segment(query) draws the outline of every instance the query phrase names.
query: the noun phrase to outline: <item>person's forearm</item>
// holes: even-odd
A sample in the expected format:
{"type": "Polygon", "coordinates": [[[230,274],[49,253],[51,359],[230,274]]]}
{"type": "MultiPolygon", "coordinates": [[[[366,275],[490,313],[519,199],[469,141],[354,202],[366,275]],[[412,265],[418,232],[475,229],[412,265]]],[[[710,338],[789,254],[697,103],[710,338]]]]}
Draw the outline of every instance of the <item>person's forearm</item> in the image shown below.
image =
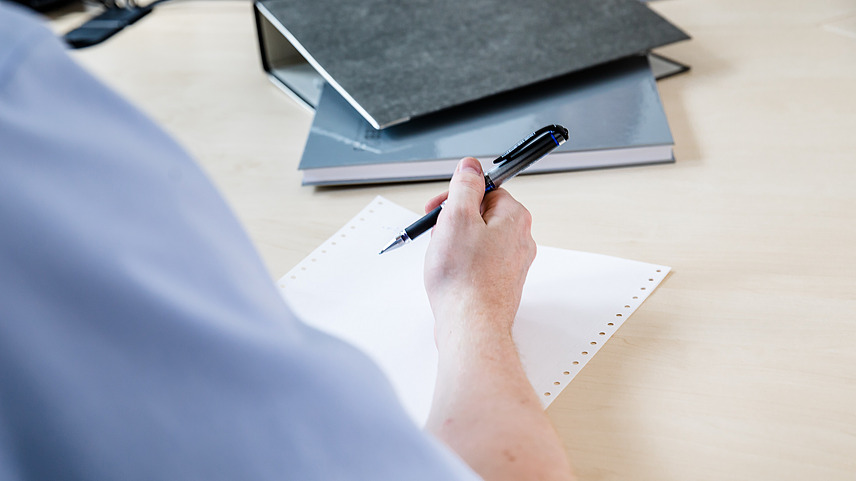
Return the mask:
{"type": "Polygon", "coordinates": [[[448,194],[435,197],[425,209],[430,211],[446,199],[446,205],[437,221],[426,256],[425,283],[435,320],[436,341],[439,354],[438,375],[432,407],[426,427],[454,450],[486,481],[507,480],[571,480],[569,464],[561,442],[538,401],[519,360],[511,335],[514,317],[519,306],[526,275],[538,249],[531,235],[531,214],[502,188],[485,195],[483,174],[480,163],[475,158],[463,158],[453,176],[448,194]]]}
{"type": "Polygon", "coordinates": [[[569,462],[561,442],[545,413],[525,374],[510,335],[494,331],[477,329],[469,331],[462,337],[447,333],[438,333],[438,346],[440,350],[439,370],[433,405],[426,428],[457,452],[471,467],[487,481],[502,480],[572,480],[569,462]]]}

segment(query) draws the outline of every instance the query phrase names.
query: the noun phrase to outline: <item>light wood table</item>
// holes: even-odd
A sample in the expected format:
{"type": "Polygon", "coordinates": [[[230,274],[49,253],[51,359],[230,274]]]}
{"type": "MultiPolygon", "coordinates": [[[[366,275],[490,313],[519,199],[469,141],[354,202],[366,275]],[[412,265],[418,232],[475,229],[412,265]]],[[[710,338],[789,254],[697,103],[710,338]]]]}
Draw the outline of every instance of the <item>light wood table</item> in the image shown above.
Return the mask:
{"type": "MultiPolygon", "coordinates": [[[[674,272],[556,400],[548,412],[564,440],[582,480],[856,480],[856,89],[856,4],[851,0],[670,1],[654,2],[652,6],[694,37],[659,51],[691,65],[693,71],[658,83],[676,143],[676,164],[520,177],[506,187],[532,211],[538,244],[602,253],[673,266],[674,272]]],[[[271,84],[261,70],[250,3],[243,1],[178,1],[159,6],[153,14],[100,46],[73,53],[75,58],[154,118],[196,156],[225,195],[257,245],[274,279],[280,277],[378,194],[414,210],[445,187],[443,182],[336,189],[302,188],[296,167],[312,116],[271,84]]],[[[54,18],[53,27],[64,32],[81,20],[79,14],[54,18]]]]}

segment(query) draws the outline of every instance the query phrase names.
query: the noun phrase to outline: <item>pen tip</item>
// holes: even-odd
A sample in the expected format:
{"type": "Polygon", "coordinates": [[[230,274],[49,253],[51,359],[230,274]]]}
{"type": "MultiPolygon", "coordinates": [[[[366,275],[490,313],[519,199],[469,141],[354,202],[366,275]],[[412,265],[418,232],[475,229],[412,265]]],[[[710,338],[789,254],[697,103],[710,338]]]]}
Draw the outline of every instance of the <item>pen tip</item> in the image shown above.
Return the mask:
{"type": "Polygon", "coordinates": [[[379,255],[396,248],[399,247],[405,243],[404,239],[400,236],[394,239],[385,247],[379,252],[379,255]]]}

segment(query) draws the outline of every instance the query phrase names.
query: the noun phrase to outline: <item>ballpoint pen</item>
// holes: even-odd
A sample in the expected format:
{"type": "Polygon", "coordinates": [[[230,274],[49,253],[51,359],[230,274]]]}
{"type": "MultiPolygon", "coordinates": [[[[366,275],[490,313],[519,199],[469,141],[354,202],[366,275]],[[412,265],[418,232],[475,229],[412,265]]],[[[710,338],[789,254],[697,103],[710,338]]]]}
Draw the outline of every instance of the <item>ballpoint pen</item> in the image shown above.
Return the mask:
{"type": "MultiPolygon", "coordinates": [[[[567,129],[560,125],[548,125],[532,133],[492,162],[497,165],[484,175],[486,194],[498,188],[503,183],[516,175],[569,139],[569,134],[567,129]]],[[[381,254],[402,246],[431,229],[436,223],[443,206],[442,204],[406,228],[380,251],[381,254]]]]}

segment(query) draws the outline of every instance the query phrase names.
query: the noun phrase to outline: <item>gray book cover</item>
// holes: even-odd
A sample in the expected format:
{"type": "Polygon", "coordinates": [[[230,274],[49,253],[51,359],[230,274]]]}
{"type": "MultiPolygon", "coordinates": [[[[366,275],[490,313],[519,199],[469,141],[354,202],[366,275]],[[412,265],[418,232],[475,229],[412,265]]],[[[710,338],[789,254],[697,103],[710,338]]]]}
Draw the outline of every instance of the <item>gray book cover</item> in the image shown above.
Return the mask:
{"type": "Polygon", "coordinates": [[[383,130],[376,130],[362,117],[329,85],[324,87],[299,165],[305,185],[322,185],[449,179],[458,159],[467,155],[479,158],[488,169],[491,161],[529,133],[548,124],[561,124],[570,130],[570,140],[528,169],[525,173],[574,170],[653,163],[671,162],[673,141],[651,68],[646,57],[637,55],[603,66],[453,108],[383,130]]]}
{"type": "Polygon", "coordinates": [[[448,0],[412,0],[397,2],[386,0],[363,0],[359,2],[333,2],[322,0],[261,0],[256,7],[326,80],[375,128],[384,128],[429,113],[556,77],[688,38],[685,33],[636,0],[474,0],[463,2],[448,0]]]}

